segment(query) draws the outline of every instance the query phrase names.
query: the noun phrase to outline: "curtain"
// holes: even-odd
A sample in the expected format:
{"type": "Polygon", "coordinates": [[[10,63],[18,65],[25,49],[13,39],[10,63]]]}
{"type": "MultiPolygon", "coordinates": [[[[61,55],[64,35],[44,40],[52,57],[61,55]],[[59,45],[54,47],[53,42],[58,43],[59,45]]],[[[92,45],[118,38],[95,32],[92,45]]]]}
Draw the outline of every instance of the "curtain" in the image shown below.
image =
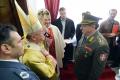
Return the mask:
{"type": "Polygon", "coordinates": [[[57,17],[59,6],[60,0],[44,0],[46,9],[48,9],[50,11],[51,17],[51,22],[53,22],[57,17]]]}

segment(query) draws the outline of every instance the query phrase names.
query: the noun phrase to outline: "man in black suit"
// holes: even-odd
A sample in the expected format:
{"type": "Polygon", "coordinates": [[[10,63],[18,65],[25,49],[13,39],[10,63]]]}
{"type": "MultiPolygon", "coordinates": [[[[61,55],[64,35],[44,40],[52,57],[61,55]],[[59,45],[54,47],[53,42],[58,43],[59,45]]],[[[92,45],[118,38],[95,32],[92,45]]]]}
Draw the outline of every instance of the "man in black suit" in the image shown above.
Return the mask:
{"type": "Polygon", "coordinates": [[[15,26],[10,25],[6,25],[0,24],[0,80],[40,80],[36,75],[35,73],[34,73],[28,68],[24,65],[20,63],[17,59],[22,55],[23,55],[23,51],[22,40],[20,36],[17,32],[15,28],[13,27],[15,26]]]}
{"type": "Polygon", "coordinates": [[[65,55],[63,61],[63,65],[65,68],[69,60],[72,60],[73,56],[73,45],[71,41],[71,40],[73,37],[75,33],[75,29],[74,22],[70,19],[66,17],[66,9],[63,7],[62,6],[59,10],[60,16],[58,19],[53,22],[53,25],[57,26],[59,29],[61,33],[65,40],[66,44],[65,52],[64,55],[65,55]]]}

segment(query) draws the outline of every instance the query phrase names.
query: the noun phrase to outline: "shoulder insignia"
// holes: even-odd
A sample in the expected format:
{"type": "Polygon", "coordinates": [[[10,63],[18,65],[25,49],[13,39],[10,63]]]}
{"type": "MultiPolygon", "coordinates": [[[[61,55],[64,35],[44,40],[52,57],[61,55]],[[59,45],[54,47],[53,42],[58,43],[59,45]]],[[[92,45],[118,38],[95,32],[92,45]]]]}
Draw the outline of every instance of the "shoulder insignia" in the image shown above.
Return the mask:
{"type": "Polygon", "coordinates": [[[98,38],[100,44],[102,42],[101,38],[98,38]]]}
{"type": "Polygon", "coordinates": [[[102,45],[106,44],[104,40],[102,38],[98,38],[98,41],[100,45],[102,45]]]}
{"type": "Polygon", "coordinates": [[[89,38],[88,39],[89,43],[92,43],[94,39],[94,36],[93,36],[89,38]]]}
{"type": "Polygon", "coordinates": [[[24,79],[29,78],[29,73],[25,72],[26,71],[22,71],[20,74],[20,76],[24,79]]]}

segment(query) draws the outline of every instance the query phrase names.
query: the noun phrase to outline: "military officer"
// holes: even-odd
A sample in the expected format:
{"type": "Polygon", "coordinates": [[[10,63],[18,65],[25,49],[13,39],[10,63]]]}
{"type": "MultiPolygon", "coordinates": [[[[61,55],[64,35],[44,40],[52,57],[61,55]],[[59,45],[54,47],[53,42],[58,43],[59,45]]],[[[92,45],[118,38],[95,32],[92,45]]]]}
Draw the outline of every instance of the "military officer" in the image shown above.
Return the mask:
{"type": "Polygon", "coordinates": [[[0,24],[0,80],[40,80],[36,75],[35,73],[34,73],[28,68],[24,65],[20,63],[17,59],[19,57],[22,55],[23,55],[22,39],[21,39],[20,35],[19,35],[14,27],[15,26],[10,25],[0,24]]]}
{"type": "Polygon", "coordinates": [[[107,60],[109,52],[109,49],[108,44],[104,37],[103,37],[100,32],[95,29],[96,26],[98,26],[98,22],[100,18],[87,14],[85,14],[84,18],[81,23],[82,29],[83,34],[82,37],[79,42],[75,53],[74,55],[75,59],[75,65],[74,63],[75,68],[75,72],[77,76],[78,80],[98,80],[98,78],[102,72],[105,66],[105,64],[107,60]]]}

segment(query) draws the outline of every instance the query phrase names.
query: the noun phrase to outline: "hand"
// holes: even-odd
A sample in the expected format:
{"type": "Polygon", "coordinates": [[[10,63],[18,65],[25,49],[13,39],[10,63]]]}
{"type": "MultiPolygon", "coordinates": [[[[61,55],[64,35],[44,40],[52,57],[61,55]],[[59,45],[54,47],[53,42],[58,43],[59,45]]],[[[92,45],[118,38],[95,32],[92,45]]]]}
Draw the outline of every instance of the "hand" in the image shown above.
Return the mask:
{"type": "Polygon", "coordinates": [[[102,33],[103,35],[104,36],[109,38],[110,37],[115,37],[117,35],[114,33],[102,33]]]}
{"type": "Polygon", "coordinates": [[[41,53],[42,52],[44,56],[46,56],[50,55],[48,51],[44,49],[41,49],[41,53]]]}
{"type": "Polygon", "coordinates": [[[72,43],[72,40],[70,39],[64,39],[64,42],[67,44],[72,43]]]}
{"type": "Polygon", "coordinates": [[[117,35],[115,33],[111,33],[110,32],[109,37],[115,37],[117,35]]]}
{"type": "Polygon", "coordinates": [[[57,64],[57,62],[55,58],[51,55],[48,56],[52,59],[52,60],[55,65],[57,64]]]}
{"type": "Polygon", "coordinates": [[[46,38],[47,45],[50,46],[51,42],[52,44],[52,39],[48,38],[46,38]]]}

